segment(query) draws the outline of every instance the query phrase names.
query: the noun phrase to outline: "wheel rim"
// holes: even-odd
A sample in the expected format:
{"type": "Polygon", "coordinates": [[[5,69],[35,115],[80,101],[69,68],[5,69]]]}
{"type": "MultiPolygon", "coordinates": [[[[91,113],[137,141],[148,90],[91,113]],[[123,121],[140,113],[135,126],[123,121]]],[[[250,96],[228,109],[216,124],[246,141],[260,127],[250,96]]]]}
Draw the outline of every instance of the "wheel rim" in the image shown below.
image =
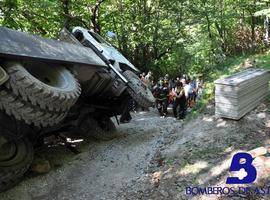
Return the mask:
{"type": "Polygon", "coordinates": [[[8,140],[2,136],[0,136],[0,163],[3,162],[7,161],[11,159],[16,155],[17,149],[16,144],[13,142],[8,140]]]}
{"type": "Polygon", "coordinates": [[[43,83],[52,87],[59,88],[66,88],[68,85],[68,83],[64,76],[63,77],[59,70],[64,69],[56,66],[50,66],[44,63],[26,63],[24,66],[25,69],[34,77],[43,83]]]}

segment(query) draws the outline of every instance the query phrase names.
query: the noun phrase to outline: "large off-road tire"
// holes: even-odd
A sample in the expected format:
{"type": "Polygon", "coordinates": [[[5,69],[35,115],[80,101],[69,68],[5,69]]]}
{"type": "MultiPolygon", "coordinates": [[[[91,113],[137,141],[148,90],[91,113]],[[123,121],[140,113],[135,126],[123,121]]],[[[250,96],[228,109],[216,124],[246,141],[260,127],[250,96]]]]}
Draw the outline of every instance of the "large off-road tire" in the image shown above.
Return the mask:
{"type": "Polygon", "coordinates": [[[129,81],[127,89],[127,91],[134,100],[141,106],[147,108],[153,106],[154,102],[155,104],[155,99],[152,94],[152,93],[148,87],[144,85],[144,84],[135,73],[131,72],[133,71],[126,70],[123,74],[128,81],[129,81]]]}
{"type": "Polygon", "coordinates": [[[80,128],[84,131],[83,132],[98,140],[107,141],[114,139],[117,135],[116,134],[116,129],[115,125],[111,119],[109,118],[105,118],[98,121],[92,118],[88,117],[87,117],[81,124],[80,128]]]}
{"type": "Polygon", "coordinates": [[[27,138],[24,137],[20,138],[12,138],[8,136],[4,133],[0,133],[0,192],[4,191],[9,189],[18,183],[21,179],[24,174],[29,168],[32,162],[34,153],[33,147],[32,145],[27,138]]]}
{"type": "Polygon", "coordinates": [[[69,70],[62,66],[57,66],[49,65],[45,63],[40,63],[26,62],[23,64],[16,62],[8,62],[3,65],[10,77],[8,83],[10,86],[10,88],[15,95],[20,96],[26,101],[30,101],[34,106],[38,106],[42,109],[47,109],[51,111],[65,111],[69,110],[72,105],[76,102],[80,95],[81,91],[80,86],[78,82],[73,75],[69,70]]]}
{"type": "Polygon", "coordinates": [[[10,90],[3,88],[0,91],[0,108],[4,110],[8,115],[13,116],[18,120],[22,120],[26,123],[29,124],[33,124],[38,127],[43,126],[43,127],[50,126],[57,124],[64,119],[67,113],[68,112],[63,112],[51,111],[42,109],[38,106],[34,106],[29,102],[25,101],[19,96],[14,95],[10,90]]]}

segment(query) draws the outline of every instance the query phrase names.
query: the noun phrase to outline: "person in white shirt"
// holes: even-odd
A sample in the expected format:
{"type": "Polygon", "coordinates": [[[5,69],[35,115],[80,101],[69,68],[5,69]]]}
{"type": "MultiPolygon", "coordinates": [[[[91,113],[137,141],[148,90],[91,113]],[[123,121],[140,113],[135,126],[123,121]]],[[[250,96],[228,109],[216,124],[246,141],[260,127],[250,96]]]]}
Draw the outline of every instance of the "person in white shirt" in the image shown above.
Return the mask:
{"type": "Polygon", "coordinates": [[[148,88],[152,88],[153,86],[153,79],[154,81],[153,75],[151,71],[150,70],[146,76],[145,75],[144,81],[148,88]]]}
{"type": "Polygon", "coordinates": [[[186,80],[185,79],[184,84],[185,95],[187,99],[192,95],[192,87],[189,81],[190,80],[186,80]]]}

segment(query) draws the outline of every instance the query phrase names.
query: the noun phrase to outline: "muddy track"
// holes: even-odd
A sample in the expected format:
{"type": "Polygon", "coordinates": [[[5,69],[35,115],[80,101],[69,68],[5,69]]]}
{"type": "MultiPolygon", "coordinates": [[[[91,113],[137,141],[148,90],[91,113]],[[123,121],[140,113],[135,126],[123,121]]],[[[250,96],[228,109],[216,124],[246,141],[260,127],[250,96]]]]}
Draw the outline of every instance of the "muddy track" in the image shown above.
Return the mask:
{"type": "Polygon", "coordinates": [[[82,153],[76,155],[63,147],[44,149],[38,152],[36,156],[48,159],[53,166],[52,170],[48,174],[42,175],[34,175],[30,173],[26,176],[22,183],[7,192],[0,194],[0,199],[11,200],[17,199],[24,200],[37,199],[41,200],[52,199],[89,199],[93,200],[108,199],[121,199],[122,189],[129,185],[132,185],[139,179],[146,176],[149,172],[153,171],[157,166],[162,165],[162,158],[160,158],[160,152],[166,143],[172,141],[174,129],[181,126],[181,122],[177,121],[172,118],[163,119],[158,116],[157,112],[153,110],[149,112],[133,114],[133,119],[131,123],[117,126],[118,132],[118,137],[112,141],[106,142],[95,141],[90,138],[81,143],[78,148],[82,153]]]}
{"type": "MultiPolygon", "coordinates": [[[[44,175],[35,176],[31,173],[26,176],[23,182],[8,192],[0,194],[0,199],[9,200],[48,200],[76,199],[107,200],[135,200],[139,199],[150,200],[208,199],[208,197],[191,196],[185,195],[185,188],[191,186],[222,186],[229,175],[229,162],[235,151],[248,151],[262,146],[270,149],[270,105],[268,101],[238,121],[221,119],[214,117],[214,105],[209,105],[204,113],[200,114],[197,118],[189,121],[178,121],[171,117],[164,119],[160,118],[154,109],[149,112],[133,114],[133,119],[131,123],[118,126],[118,137],[108,142],[99,142],[89,138],[80,144],[78,148],[82,153],[76,155],[62,147],[47,149],[38,152],[36,156],[43,157],[50,161],[53,167],[51,171],[44,175]]],[[[232,199],[231,197],[225,197],[211,196],[210,199],[232,199]]],[[[270,184],[270,177],[266,178],[270,184]]],[[[241,197],[232,197],[237,200],[241,197]]],[[[257,171],[261,174],[268,174],[257,171]]]]}

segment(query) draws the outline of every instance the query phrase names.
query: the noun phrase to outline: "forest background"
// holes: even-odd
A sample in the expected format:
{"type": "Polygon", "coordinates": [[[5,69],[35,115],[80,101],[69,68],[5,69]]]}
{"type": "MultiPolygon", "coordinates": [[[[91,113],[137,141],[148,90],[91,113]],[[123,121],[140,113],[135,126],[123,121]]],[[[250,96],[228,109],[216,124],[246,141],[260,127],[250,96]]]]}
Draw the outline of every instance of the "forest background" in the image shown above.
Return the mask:
{"type": "Polygon", "coordinates": [[[81,26],[91,29],[100,34],[116,47],[136,66],[142,71],[152,70],[157,77],[166,73],[174,77],[184,74],[203,74],[206,78],[211,76],[216,70],[224,67],[233,58],[265,52],[269,49],[269,32],[270,0],[169,0],[50,0],[0,0],[0,25],[50,38],[57,38],[60,30],[64,27],[71,28],[75,26],[81,26]],[[106,37],[108,32],[114,32],[116,37],[110,38],[106,37]]]}

